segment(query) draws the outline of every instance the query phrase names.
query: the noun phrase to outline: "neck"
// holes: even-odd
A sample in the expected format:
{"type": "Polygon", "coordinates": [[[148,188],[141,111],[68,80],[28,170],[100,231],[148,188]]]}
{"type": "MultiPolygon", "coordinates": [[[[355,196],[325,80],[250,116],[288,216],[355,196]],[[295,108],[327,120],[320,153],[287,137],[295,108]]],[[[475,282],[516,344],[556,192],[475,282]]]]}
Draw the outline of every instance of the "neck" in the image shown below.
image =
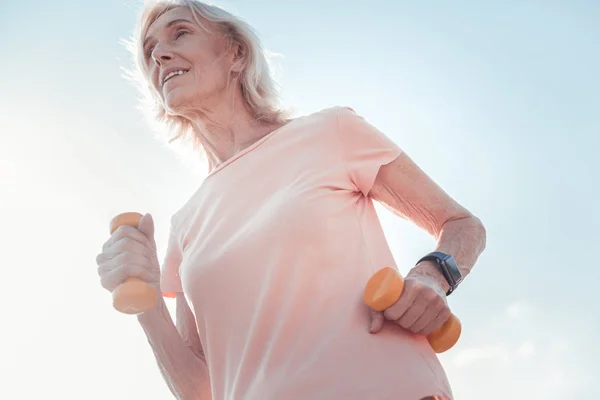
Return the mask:
{"type": "Polygon", "coordinates": [[[243,99],[240,91],[232,98],[228,96],[232,101],[220,101],[215,105],[195,110],[193,114],[185,116],[192,122],[194,133],[205,151],[210,171],[236,154],[254,143],[274,130],[282,126],[284,124],[268,122],[257,121],[247,104],[243,99]]]}

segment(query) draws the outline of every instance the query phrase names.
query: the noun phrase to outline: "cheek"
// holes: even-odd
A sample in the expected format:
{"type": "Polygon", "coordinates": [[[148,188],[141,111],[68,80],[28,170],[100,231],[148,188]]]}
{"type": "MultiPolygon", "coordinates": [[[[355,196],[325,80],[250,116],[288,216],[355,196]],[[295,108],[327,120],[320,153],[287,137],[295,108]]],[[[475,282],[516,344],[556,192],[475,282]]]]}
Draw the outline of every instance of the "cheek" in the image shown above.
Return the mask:
{"type": "Polygon", "coordinates": [[[146,74],[147,79],[151,86],[153,88],[158,91],[159,90],[158,79],[158,72],[155,68],[151,68],[146,72],[147,76],[146,74]]]}
{"type": "Polygon", "coordinates": [[[216,88],[220,86],[221,78],[218,69],[213,66],[196,65],[193,70],[193,73],[189,80],[187,84],[193,87],[193,90],[199,93],[205,93],[213,91],[216,88]]]}
{"type": "Polygon", "coordinates": [[[160,87],[158,80],[159,82],[159,74],[157,70],[156,72],[154,72],[151,79],[152,79],[153,85],[158,91],[160,87]]]}
{"type": "Polygon", "coordinates": [[[200,82],[200,85],[211,90],[223,90],[227,87],[228,83],[228,73],[224,66],[219,63],[215,63],[203,71],[203,75],[200,82]]]}
{"type": "Polygon", "coordinates": [[[193,69],[193,76],[196,80],[198,79],[202,79],[206,74],[206,68],[204,65],[204,64],[199,63],[195,63],[193,69]]]}

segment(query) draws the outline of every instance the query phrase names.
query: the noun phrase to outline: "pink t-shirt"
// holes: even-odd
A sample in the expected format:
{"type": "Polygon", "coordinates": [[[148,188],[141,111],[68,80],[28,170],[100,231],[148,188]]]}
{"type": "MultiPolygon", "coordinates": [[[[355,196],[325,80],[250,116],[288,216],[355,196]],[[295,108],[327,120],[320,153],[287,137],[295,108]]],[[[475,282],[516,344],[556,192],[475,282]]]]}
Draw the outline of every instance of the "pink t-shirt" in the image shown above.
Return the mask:
{"type": "Polygon", "coordinates": [[[424,337],[412,334],[389,322],[378,334],[369,334],[370,314],[361,297],[368,278],[381,267],[395,265],[372,201],[368,196],[379,168],[395,159],[403,150],[349,107],[334,107],[296,119],[253,144],[213,170],[182,208],[173,215],[170,239],[162,275],[162,292],[184,292],[195,315],[203,348],[208,362],[213,400],[339,400],[417,400],[429,395],[452,396],[444,370],[424,337]]]}

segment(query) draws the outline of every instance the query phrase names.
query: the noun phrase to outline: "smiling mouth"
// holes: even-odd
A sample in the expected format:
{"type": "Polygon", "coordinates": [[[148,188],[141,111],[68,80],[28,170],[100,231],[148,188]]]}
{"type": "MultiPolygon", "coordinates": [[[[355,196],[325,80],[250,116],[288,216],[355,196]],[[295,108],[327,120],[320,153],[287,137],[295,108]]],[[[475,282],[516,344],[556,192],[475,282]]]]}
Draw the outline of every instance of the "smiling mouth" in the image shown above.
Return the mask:
{"type": "Polygon", "coordinates": [[[167,75],[165,79],[164,78],[163,86],[165,86],[167,82],[188,72],[187,70],[178,70],[180,71],[175,71],[167,75]]]}

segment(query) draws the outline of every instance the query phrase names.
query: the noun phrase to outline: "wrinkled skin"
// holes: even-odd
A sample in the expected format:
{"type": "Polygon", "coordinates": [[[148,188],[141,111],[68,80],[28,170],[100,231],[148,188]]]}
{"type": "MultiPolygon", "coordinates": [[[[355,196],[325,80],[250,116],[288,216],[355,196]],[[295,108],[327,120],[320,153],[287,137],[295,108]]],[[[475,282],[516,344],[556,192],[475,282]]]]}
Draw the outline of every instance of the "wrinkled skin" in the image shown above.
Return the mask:
{"type": "Polygon", "coordinates": [[[98,273],[102,287],[111,292],[129,277],[138,277],[155,287],[158,291],[160,287],[160,269],[154,237],[154,223],[150,214],[146,214],[142,218],[137,228],[125,225],[118,227],[104,244],[101,253],[97,255],[96,260],[98,267],[98,273]]]}

